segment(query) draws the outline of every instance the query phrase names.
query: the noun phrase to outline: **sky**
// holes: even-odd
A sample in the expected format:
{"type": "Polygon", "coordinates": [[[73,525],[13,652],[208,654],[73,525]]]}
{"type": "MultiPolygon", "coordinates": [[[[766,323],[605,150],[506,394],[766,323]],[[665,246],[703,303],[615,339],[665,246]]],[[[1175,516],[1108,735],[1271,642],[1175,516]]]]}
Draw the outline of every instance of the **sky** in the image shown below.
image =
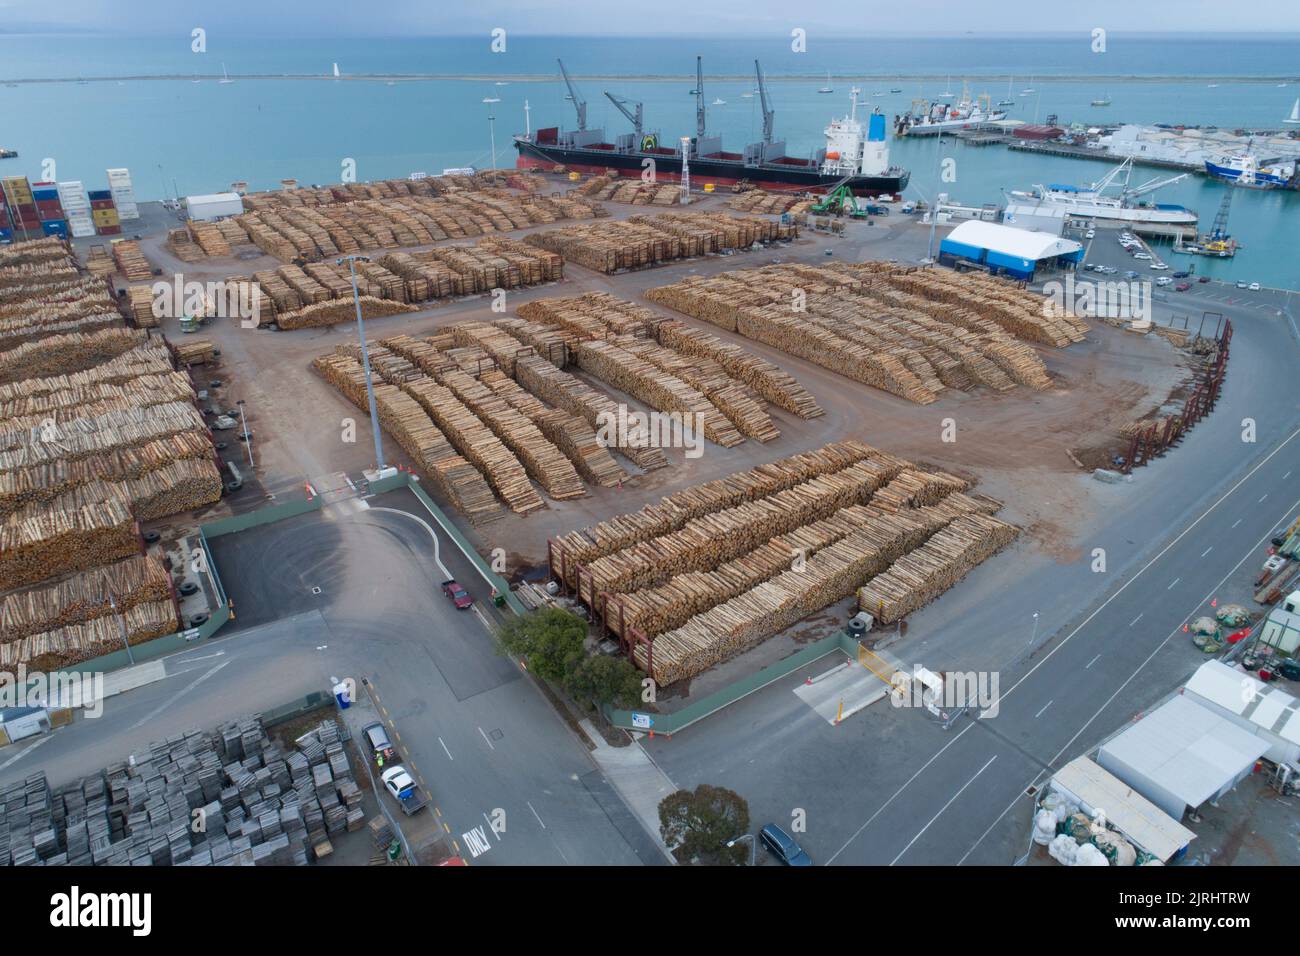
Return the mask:
{"type": "MultiPolygon", "coordinates": [[[[1261,30],[1261,16],[1241,17],[1239,8],[1222,0],[1099,0],[1061,4],[1032,0],[911,0],[881,3],[870,0],[823,0],[804,6],[785,0],[636,0],[617,3],[601,0],[388,0],[376,5],[347,0],[0,0],[0,32],[81,32],[148,35],[188,32],[194,27],[240,31],[250,36],[279,37],[470,35],[500,27],[521,33],[547,35],[631,35],[750,36],[800,27],[810,30],[832,30],[841,35],[963,33],[969,31],[992,34],[1088,31],[1100,26],[1111,32],[1247,33],[1261,30]]],[[[1256,14],[1266,10],[1268,35],[1300,31],[1300,2],[1255,7],[1256,14]]]]}

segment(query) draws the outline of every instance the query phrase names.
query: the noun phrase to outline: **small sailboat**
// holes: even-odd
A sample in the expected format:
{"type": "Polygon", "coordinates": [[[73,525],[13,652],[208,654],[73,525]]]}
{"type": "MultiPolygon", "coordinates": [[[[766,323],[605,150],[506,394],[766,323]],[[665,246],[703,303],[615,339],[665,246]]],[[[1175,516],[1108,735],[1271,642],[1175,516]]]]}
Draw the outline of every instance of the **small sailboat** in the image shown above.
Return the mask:
{"type": "Polygon", "coordinates": [[[339,79],[341,74],[337,62],[333,63],[332,74],[334,79],[339,79]]]}
{"type": "Polygon", "coordinates": [[[1207,84],[1207,88],[1218,88],[1220,84],[1216,83],[1209,83],[1211,84],[1207,84]]]}
{"type": "Polygon", "coordinates": [[[497,86],[503,86],[508,85],[508,81],[496,81],[494,85],[497,86]]]}
{"type": "Polygon", "coordinates": [[[1111,101],[1108,94],[1103,94],[1103,96],[1097,99],[1092,100],[1090,105],[1094,107],[1103,107],[1111,105],[1111,101]]]}
{"type": "Polygon", "coordinates": [[[1014,105],[1015,101],[1012,96],[1013,77],[1009,77],[1007,98],[999,101],[996,105],[1000,107],[1014,105]]]}
{"type": "Polygon", "coordinates": [[[482,102],[486,104],[496,103],[500,102],[500,98],[491,95],[483,98],[482,102]]]}
{"type": "Polygon", "coordinates": [[[196,72],[194,76],[194,77],[191,81],[191,82],[196,84],[201,82],[200,78],[198,76],[196,72]]]}
{"type": "Polygon", "coordinates": [[[229,84],[235,82],[231,79],[230,79],[227,72],[225,63],[223,62],[222,66],[223,72],[223,78],[219,80],[219,84],[229,84]]]}
{"type": "Polygon", "coordinates": [[[715,106],[726,105],[726,101],[720,98],[715,98],[711,105],[715,106]]]}
{"type": "Polygon", "coordinates": [[[828,94],[834,92],[831,82],[830,72],[828,69],[827,74],[827,81],[825,86],[816,91],[821,94],[828,94]]]}
{"type": "Polygon", "coordinates": [[[396,85],[395,81],[391,80],[387,81],[385,85],[389,86],[393,86],[396,85]]]}
{"type": "Polygon", "coordinates": [[[951,78],[950,75],[947,79],[945,86],[945,91],[937,94],[937,98],[952,98],[955,94],[950,89],[951,84],[950,82],[951,78]]]}
{"type": "Polygon", "coordinates": [[[894,94],[902,93],[903,91],[901,87],[892,87],[889,89],[889,93],[894,94]]]}
{"type": "Polygon", "coordinates": [[[1290,114],[1283,122],[1289,125],[1300,125],[1300,98],[1297,98],[1293,105],[1290,114]]]}
{"type": "Polygon", "coordinates": [[[741,98],[752,98],[754,94],[753,95],[753,91],[747,91],[741,94],[741,98]]]}
{"type": "Polygon", "coordinates": [[[1028,86],[1021,91],[1021,96],[1026,96],[1034,94],[1036,90],[1033,86],[1033,80],[1031,76],[1028,86]]]}

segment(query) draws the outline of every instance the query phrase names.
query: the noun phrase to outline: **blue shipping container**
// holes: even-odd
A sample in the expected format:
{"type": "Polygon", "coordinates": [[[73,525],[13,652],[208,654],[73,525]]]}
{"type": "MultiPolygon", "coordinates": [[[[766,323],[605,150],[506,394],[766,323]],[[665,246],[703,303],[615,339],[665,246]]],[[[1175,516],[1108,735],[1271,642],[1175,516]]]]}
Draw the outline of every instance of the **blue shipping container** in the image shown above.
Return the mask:
{"type": "Polygon", "coordinates": [[[92,190],[87,192],[88,200],[104,200],[111,199],[112,195],[110,190],[92,190]]]}
{"type": "Polygon", "coordinates": [[[11,240],[13,235],[13,230],[9,228],[0,228],[0,240],[11,240]]]}
{"type": "Polygon", "coordinates": [[[67,233],[67,225],[66,220],[48,220],[41,223],[43,233],[47,236],[53,236],[66,237],[67,233]]]}
{"type": "Polygon", "coordinates": [[[40,188],[32,190],[33,196],[35,200],[57,200],[59,196],[56,188],[40,188]]]}

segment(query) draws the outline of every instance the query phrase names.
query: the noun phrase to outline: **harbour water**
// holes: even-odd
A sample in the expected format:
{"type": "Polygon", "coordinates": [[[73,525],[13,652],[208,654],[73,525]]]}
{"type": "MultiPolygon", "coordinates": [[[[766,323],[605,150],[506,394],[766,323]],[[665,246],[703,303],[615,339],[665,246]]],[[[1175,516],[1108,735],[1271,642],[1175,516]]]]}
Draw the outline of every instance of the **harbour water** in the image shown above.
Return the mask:
{"type": "MultiPolygon", "coordinates": [[[[694,128],[691,68],[696,52],[705,58],[706,86],[709,125],[733,149],[758,137],[762,122],[750,77],[753,57],[762,59],[776,111],[776,132],[794,155],[809,155],[831,116],[847,111],[849,88],[858,85],[863,105],[892,115],[969,79],[973,92],[1006,99],[1011,65],[1011,118],[1032,122],[1056,113],[1063,122],[1141,122],[1279,128],[1299,90],[1300,38],[1111,38],[1106,55],[1091,54],[1086,37],[1010,38],[970,37],[810,41],[808,54],[792,54],[788,38],[672,39],[511,38],[507,54],[491,54],[488,38],[282,41],[209,37],[208,54],[191,54],[188,38],[0,37],[0,144],[19,150],[19,158],[0,161],[0,172],[46,178],[79,179],[96,188],[108,167],[130,167],[140,199],[223,190],[235,179],[266,189],[291,176],[304,183],[337,182],[348,159],[362,180],[493,164],[489,135],[495,131],[497,165],[514,165],[510,134],[524,130],[524,99],[529,100],[532,125],[573,124],[573,108],[554,72],[554,57],[562,56],[588,102],[589,124],[622,133],[628,123],[601,93],[605,90],[645,103],[646,128],[674,137],[694,128]],[[818,94],[830,69],[834,94],[818,94]],[[217,83],[223,64],[235,82],[217,83]],[[338,61],[343,79],[326,77],[338,61]],[[1105,93],[1110,106],[1089,105],[1105,93]]],[[[1110,163],[1013,153],[1000,146],[973,148],[947,138],[894,142],[892,160],[913,171],[908,196],[931,199],[940,190],[967,204],[1003,201],[1002,189],[1025,189],[1036,183],[1085,183],[1103,176],[1110,163]],[[956,158],[956,181],[939,183],[940,158],[956,158]]],[[[1300,193],[1236,190],[1229,225],[1244,248],[1232,261],[1197,260],[1201,272],[1300,290],[1300,193]]],[[[1198,210],[1207,229],[1227,187],[1194,175],[1154,196],[1198,210]]],[[[1160,173],[1137,168],[1134,183],[1160,173]]]]}

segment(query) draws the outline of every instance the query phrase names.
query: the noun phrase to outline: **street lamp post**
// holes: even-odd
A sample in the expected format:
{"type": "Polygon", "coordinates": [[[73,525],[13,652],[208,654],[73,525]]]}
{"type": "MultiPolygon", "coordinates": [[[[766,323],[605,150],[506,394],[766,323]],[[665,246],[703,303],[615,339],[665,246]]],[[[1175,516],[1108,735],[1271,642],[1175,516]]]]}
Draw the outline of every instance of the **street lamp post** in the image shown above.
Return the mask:
{"type": "Polygon", "coordinates": [[[360,340],[362,359],[376,460],[376,466],[379,471],[383,471],[385,467],[383,456],[381,434],[374,393],[366,339],[364,331],[362,312],[355,268],[356,261],[370,262],[369,256],[353,255],[343,257],[337,260],[338,264],[348,263],[349,267],[355,306],[357,327],[360,340]]]}
{"type": "Polygon", "coordinates": [[[1032,616],[1033,618],[1033,630],[1030,645],[1032,647],[1036,641],[1036,637],[1039,621],[1039,612],[1035,611],[1032,616]]]}
{"type": "Polygon", "coordinates": [[[113,594],[110,590],[107,594],[110,604],[111,609],[118,622],[122,640],[128,657],[129,664],[134,665],[134,661],[132,649],[129,641],[124,619],[118,612],[118,608],[113,594]]]}
{"type": "Polygon", "coordinates": [[[737,844],[748,841],[750,845],[750,854],[749,865],[752,866],[756,865],[756,842],[753,834],[748,833],[731,840],[725,844],[727,848],[734,848],[737,844]]]}
{"type": "Polygon", "coordinates": [[[241,399],[237,401],[240,411],[242,428],[248,460],[251,469],[255,467],[250,435],[247,426],[245,412],[245,401],[241,399]]]}
{"type": "Polygon", "coordinates": [[[495,146],[494,121],[495,117],[490,112],[488,118],[489,122],[492,163],[492,168],[495,172],[497,168],[497,156],[495,146]]]}
{"type": "Polygon", "coordinates": [[[936,182],[935,202],[931,211],[931,225],[927,249],[927,258],[932,264],[934,260],[934,243],[936,235],[938,208],[938,199],[939,191],[942,187],[942,129],[937,133],[938,171],[936,182]]]}

